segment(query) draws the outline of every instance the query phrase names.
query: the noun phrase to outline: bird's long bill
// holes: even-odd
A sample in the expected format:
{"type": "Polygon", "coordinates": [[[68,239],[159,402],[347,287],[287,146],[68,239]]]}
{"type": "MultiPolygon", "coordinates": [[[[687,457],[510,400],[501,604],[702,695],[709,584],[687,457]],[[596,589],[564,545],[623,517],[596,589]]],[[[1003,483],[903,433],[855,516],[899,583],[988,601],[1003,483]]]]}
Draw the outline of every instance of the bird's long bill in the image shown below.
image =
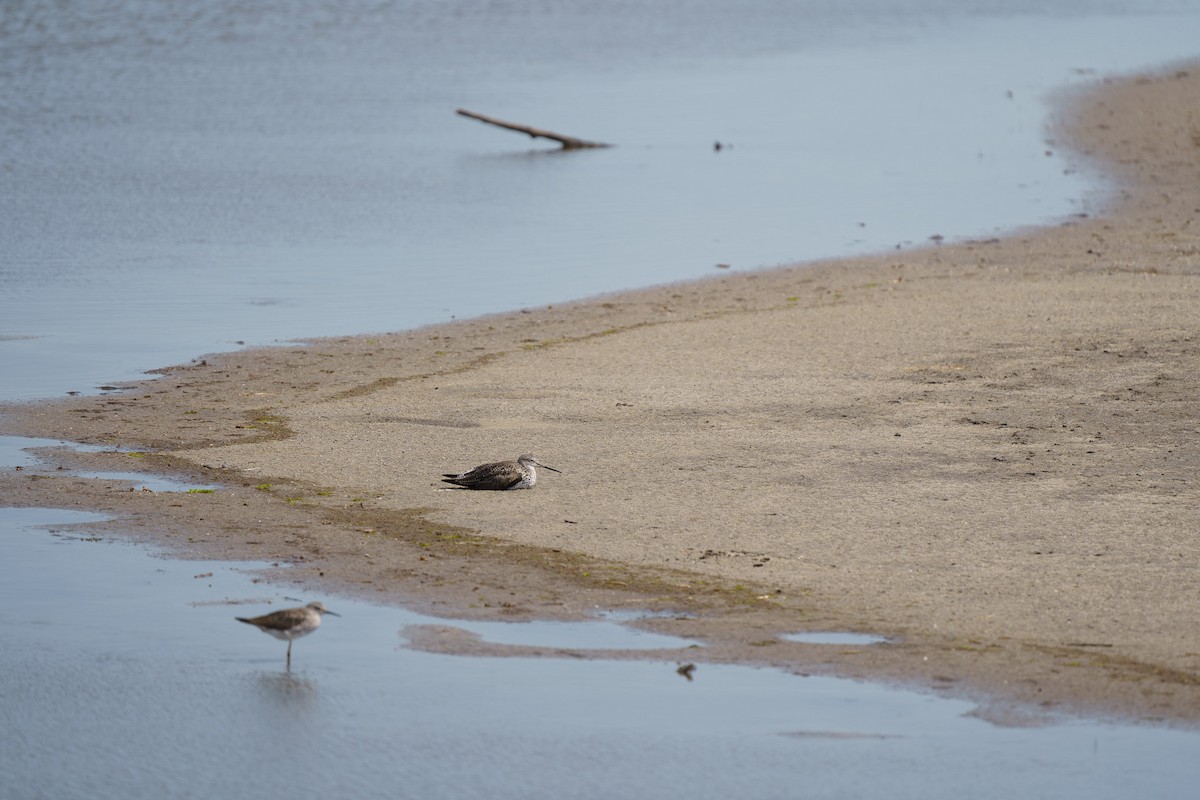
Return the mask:
{"type": "Polygon", "coordinates": [[[543,468],[561,474],[563,473],[560,470],[541,463],[542,462],[537,462],[539,466],[543,468]]]}
{"type": "Polygon", "coordinates": [[[335,612],[329,611],[330,610],[326,610],[322,613],[325,615],[329,615],[337,617],[340,617],[341,615],[335,612]]]}

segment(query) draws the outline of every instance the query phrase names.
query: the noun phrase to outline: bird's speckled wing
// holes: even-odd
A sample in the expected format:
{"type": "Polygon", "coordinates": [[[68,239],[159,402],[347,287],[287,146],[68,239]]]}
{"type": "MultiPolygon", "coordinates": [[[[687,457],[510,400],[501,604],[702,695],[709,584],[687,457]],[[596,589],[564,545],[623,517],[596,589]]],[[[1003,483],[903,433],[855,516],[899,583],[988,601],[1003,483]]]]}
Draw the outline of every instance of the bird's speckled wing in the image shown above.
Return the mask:
{"type": "Polygon", "coordinates": [[[445,474],[443,481],[470,489],[491,490],[505,490],[511,488],[521,481],[524,476],[518,468],[511,462],[497,462],[479,466],[467,472],[459,474],[445,474]]]}
{"type": "Polygon", "coordinates": [[[265,630],[286,630],[296,625],[303,619],[304,615],[300,609],[284,609],[254,618],[246,618],[236,617],[238,621],[254,625],[265,630]]]}

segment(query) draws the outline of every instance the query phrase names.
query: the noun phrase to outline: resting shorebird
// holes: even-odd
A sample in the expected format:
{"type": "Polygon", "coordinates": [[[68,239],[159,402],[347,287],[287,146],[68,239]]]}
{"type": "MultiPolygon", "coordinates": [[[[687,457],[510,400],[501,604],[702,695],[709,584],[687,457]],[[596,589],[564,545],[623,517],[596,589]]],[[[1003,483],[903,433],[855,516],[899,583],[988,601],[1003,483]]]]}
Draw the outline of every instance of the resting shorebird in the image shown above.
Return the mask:
{"type": "Polygon", "coordinates": [[[292,640],[311,633],[319,627],[324,614],[340,616],[334,612],[327,610],[321,602],[313,602],[303,607],[284,609],[254,618],[235,618],[239,621],[256,626],[262,631],[278,639],[288,641],[287,660],[287,668],[290,672],[290,660],[292,640]]]}
{"type": "Polygon", "coordinates": [[[504,490],[533,488],[537,480],[536,465],[557,472],[562,472],[540,462],[531,454],[522,454],[514,461],[507,461],[484,464],[459,474],[444,474],[443,481],[468,489],[479,490],[504,490]]]}

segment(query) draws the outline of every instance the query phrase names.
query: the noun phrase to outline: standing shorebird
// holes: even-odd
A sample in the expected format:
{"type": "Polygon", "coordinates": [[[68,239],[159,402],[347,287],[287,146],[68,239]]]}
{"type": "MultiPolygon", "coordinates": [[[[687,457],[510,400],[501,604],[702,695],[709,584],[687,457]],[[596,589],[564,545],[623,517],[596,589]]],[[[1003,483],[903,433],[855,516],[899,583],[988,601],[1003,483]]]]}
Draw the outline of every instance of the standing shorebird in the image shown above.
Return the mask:
{"type": "Polygon", "coordinates": [[[287,668],[290,672],[290,661],[292,640],[310,634],[320,626],[323,615],[328,614],[335,616],[339,615],[325,608],[321,602],[313,602],[303,607],[283,609],[264,615],[252,618],[236,617],[237,620],[257,627],[262,631],[278,639],[288,641],[287,660],[287,668]]]}
{"type": "Polygon", "coordinates": [[[536,465],[561,474],[561,471],[540,462],[531,454],[522,454],[514,461],[506,461],[484,464],[459,474],[444,474],[443,481],[468,489],[477,490],[506,490],[531,488],[536,484],[537,478],[536,465]]]}

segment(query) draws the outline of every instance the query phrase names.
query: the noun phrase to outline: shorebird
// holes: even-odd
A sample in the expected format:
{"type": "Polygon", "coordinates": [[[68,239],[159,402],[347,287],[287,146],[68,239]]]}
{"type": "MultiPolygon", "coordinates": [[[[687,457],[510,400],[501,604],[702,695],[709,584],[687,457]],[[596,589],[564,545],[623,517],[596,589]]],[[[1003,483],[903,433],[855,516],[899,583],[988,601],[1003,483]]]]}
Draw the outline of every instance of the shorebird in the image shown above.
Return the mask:
{"type": "Polygon", "coordinates": [[[444,474],[443,481],[468,489],[479,490],[507,490],[532,488],[537,482],[536,465],[557,472],[562,472],[540,462],[531,454],[522,454],[514,461],[506,461],[484,464],[459,474],[444,474]]]}
{"type": "Polygon", "coordinates": [[[335,616],[339,615],[325,608],[321,602],[313,602],[303,607],[283,609],[264,615],[252,618],[236,617],[238,621],[255,626],[264,632],[278,639],[288,641],[287,660],[287,668],[290,672],[290,661],[292,640],[310,634],[320,626],[323,615],[328,614],[335,616]]]}

